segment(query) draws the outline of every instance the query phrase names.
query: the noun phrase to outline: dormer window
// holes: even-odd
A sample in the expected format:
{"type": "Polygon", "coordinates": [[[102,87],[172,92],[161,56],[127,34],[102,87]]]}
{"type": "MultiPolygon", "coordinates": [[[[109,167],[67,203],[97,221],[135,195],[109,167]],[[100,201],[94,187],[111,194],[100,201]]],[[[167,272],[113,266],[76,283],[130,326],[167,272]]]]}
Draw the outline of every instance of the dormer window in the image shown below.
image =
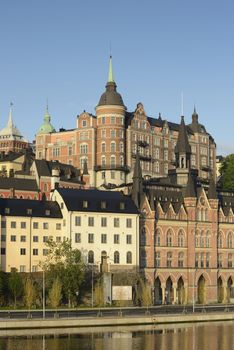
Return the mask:
{"type": "Polygon", "coordinates": [[[83,208],[88,208],[88,201],[83,201],[83,208]]]}
{"type": "Polygon", "coordinates": [[[106,209],[106,201],[101,201],[101,209],[106,209]]]}
{"type": "Polygon", "coordinates": [[[45,213],[46,216],[49,216],[50,214],[50,210],[46,210],[45,213]]]}
{"type": "Polygon", "coordinates": [[[27,209],[27,215],[32,215],[32,209],[27,209]]]}
{"type": "Polygon", "coordinates": [[[10,208],[5,208],[5,214],[10,214],[10,208]]]}
{"type": "Polygon", "coordinates": [[[120,202],[120,210],[124,210],[125,208],[125,203],[124,202],[120,202]]]}

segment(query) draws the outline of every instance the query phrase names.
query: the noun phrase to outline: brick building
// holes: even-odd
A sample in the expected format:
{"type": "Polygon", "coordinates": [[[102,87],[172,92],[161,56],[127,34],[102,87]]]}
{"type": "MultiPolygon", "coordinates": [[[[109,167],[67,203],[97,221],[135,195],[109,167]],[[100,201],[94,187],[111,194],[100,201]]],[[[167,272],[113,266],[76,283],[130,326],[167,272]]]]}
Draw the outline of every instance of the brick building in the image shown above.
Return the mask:
{"type": "MultiPolygon", "coordinates": [[[[133,173],[137,149],[139,150],[142,172],[144,177],[158,177],[167,176],[169,170],[175,168],[174,150],[178,136],[179,125],[162,119],[161,115],[157,118],[148,117],[142,103],[138,103],[134,112],[128,112],[121,96],[117,91],[117,87],[113,78],[112,67],[112,61],[110,57],[109,74],[105,92],[101,96],[96,109],[96,115],[84,112],[77,116],[76,125],[74,129],[67,130],[61,129],[56,133],[50,122],[50,118],[47,113],[46,119],[36,136],[36,158],[40,159],[55,160],[73,165],[82,169],[85,161],[87,162],[88,171],[90,175],[90,185],[98,187],[103,184],[118,185],[131,182],[133,173]]],[[[192,116],[192,122],[186,128],[191,149],[191,167],[198,169],[200,177],[208,179],[210,170],[215,174],[216,145],[213,139],[200,122],[195,107],[192,116]]]]}

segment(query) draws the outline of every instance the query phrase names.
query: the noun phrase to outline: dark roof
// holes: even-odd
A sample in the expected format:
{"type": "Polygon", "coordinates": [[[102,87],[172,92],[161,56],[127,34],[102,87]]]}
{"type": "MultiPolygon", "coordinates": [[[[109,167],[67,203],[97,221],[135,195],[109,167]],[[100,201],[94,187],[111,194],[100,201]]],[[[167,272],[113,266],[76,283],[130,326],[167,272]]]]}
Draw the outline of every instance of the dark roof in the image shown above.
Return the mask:
{"type": "Polygon", "coordinates": [[[36,158],[35,163],[38,173],[39,176],[51,177],[52,175],[52,170],[58,168],[60,171],[60,179],[64,181],[71,180],[75,179],[80,180],[79,175],[80,177],[80,170],[71,165],[58,162],[59,161],[48,161],[44,159],[39,160],[37,159],[36,158]]]}
{"type": "Polygon", "coordinates": [[[17,153],[13,152],[10,152],[6,154],[4,153],[6,152],[0,152],[0,162],[13,161],[18,158],[23,156],[26,153],[22,152],[17,153]]]}
{"type": "Polygon", "coordinates": [[[102,94],[98,104],[98,106],[105,105],[117,105],[124,106],[124,104],[121,95],[117,92],[116,87],[117,87],[115,83],[116,82],[108,82],[106,85],[106,91],[102,94]]]}
{"type": "Polygon", "coordinates": [[[217,194],[216,187],[213,177],[211,177],[208,191],[207,195],[209,199],[217,199],[217,194]]]}
{"type": "Polygon", "coordinates": [[[0,189],[9,189],[13,188],[16,190],[34,191],[38,191],[38,188],[36,180],[32,179],[21,178],[11,177],[0,177],[0,189]]]}
{"type": "Polygon", "coordinates": [[[137,214],[138,211],[134,203],[129,196],[125,196],[120,192],[104,191],[89,189],[85,190],[81,189],[74,189],[58,188],[57,190],[62,197],[68,210],[71,211],[97,212],[125,213],[133,214],[137,214]],[[101,202],[106,202],[106,208],[101,208],[101,202]],[[84,203],[85,201],[89,202],[87,208],[84,208],[84,203]],[[120,203],[124,203],[124,209],[121,210],[120,203]]]}
{"type": "Polygon", "coordinates": [[[175,153],[187,153],[187,154],[191,153],[191,147],[189,143],[188,138],[186,127],[184,122],[184,118],[185,117],[181,116],[181,123],[179,127],[179,132],[177,142],[175,148],[175,153]]]}
{"type": "Polygon", "coordinates": [[[195,181],[192,175],[190,174],[192,173],[189,173],[187,186],[186,187],[184,197],[191,198],[191,197],[193,198],[195,197],[196,199],[197,195],[196,186],[195,181]]]}
{"type": "Polygon", "coordinates": [[[0,198],[0,214],[4,216],[21,216],[32,217],[30,216],[37,217],[58,218],[62,218],[62,214],[59,206],[57,202],[51,201],[28,200],[24,199],[18,199],[0,198]],[[28,211],[31,209],[31,212],[28,211]],[[8,210],[5,209],[8,208],[8,210]]]}

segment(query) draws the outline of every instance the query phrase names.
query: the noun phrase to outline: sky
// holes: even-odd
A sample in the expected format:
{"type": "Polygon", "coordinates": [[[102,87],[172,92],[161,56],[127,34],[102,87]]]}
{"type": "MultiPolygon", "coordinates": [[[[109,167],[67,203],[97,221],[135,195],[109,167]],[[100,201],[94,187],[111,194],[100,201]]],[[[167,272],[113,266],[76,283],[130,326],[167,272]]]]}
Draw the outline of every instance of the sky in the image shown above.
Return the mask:
{"type": "Polygon", "coordinates": [[[157,117],[160,111],[164,119],[179,123],[182,110],[181,96],[183,92],[183,111],[186,123],[190,123],[194,105],[199,115],[199,120],[216,141],[218,154],[228,154],[234,151],[234,0],[120,0],[116,1],[98,0],[0,0],[0,129],[7,124],[10,102],[13,102],[13,121],[24,136],[32,142],[43,120],[47,98],[52,123],[57,130],[62,127],[68,129],[76,127],[76,118],[83,110],[95,114],[95,108],[104,90],[108,75],[108,64],[110,51],[113,57],[114,77],[128,111],[135,110],[137,103],[142,102],[148,116],[157,117]]]}

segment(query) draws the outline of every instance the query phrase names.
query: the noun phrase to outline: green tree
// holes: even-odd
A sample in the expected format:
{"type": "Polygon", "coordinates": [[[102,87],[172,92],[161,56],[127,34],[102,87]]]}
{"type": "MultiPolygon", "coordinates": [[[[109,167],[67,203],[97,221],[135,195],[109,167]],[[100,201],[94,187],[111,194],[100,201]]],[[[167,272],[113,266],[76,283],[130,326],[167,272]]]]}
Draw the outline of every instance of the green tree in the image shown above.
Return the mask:
{"type": "Polygon", "coordinates": [[[221,181],[221,185],[223,189],[232,190],[234,190],[234,154],[231,154],[227,156],[222,163],[221,168],[220,166],[221,181]]]}
{"type": "Polygon", "coordinates": [[[84,275],[84,265],[82,259],[81,252],[77,249],[72,249],[70,239],[62,242],[54,242],[53,240],[49,240],[46,244],[48,249],[48,254],[46,260],[43,265],[43,267],[47,273],[47,275],[51,282],[51,283],[57,276],[62,283],[62,291],[64,295],[68,301],[69,307],[74,304],[77,298],[77,295],[80,291],[80,286],[83,281],[84,275]]]}
{"type": "Polygon", "coordinates": [[[0,271],[0,303],[1,305],[5,305],[7,303],[8,289],[8,280],[6,272],[0,271]]]}
{"type": "Polygon", "coordinates": [[[36,295],[36,291],[34,285],[34,284],[31,278],[27,278],[25,282],[24,289],[24,296],[25,304],[30,311],[32,307],[35,303],[36,295]]]}
{"type": "Polygon", "coordinates": [[[140,277],[138,284],[138,300],[139,300],[141,305],[149,307],[148,306],[152,305],[152,296],[151,287],[147,281],[141,278],[140,277]]]}
{"type": "Polygon", "coordinates": [[[58,277],[57,277],[53,282],[52,286],[49,292],[49,296],[50,304],[53,308],[57,308],[60,304],[62,297],[62,285],[58,277]]]}
{"type": "Polygon", "coordinates": [[[14,270],[10,273],[9,282],[9,289],[12,297],[14,301],[14,308],[16,308],[17,300],[18,298],[22,296],[23,292],[23,281],[21,276],[17,271],[16,269],[12,269],[14,270]]]}

